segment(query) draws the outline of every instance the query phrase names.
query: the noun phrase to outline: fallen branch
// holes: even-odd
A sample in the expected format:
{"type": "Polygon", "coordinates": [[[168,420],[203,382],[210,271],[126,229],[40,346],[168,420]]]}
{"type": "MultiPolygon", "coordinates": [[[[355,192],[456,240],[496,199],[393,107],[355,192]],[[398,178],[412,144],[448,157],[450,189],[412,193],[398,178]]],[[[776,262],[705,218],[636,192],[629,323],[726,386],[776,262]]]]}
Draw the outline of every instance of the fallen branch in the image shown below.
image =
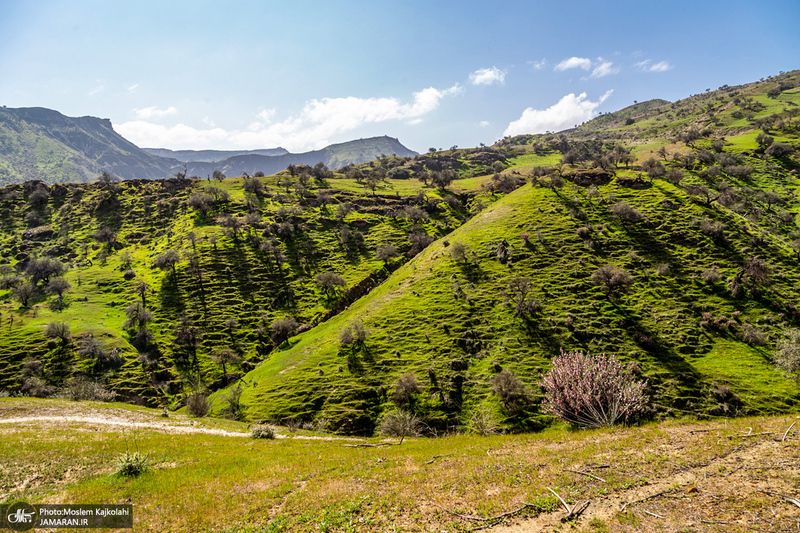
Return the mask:
{"type": "Polygon", "coordinates": [[[576,470],[568,469],[563,469],[566,471],[575,473],[587,476],[594,479],[598,480],[604,483],[608,483],[603,479],[599,477],[589,473],[576,470]]]}
{"type": "Polygon", "coordinates": [[[661,518],[663,519],[664,517],[655,513],[650,512],[646,510],[641,510],[645,513],[649,515],[657,518],[661,518]]]}
{"type": "Polygon", "coordinates": [[[496,516],[487,518],[464,515],[454,512],[438,504],[433,504],[452,515],[463,519],[484,522],[493,522],[500,521],[508,517],[518,513],[529,507],[539,507],[533,504],[524,503],[521,507],[515,510],[502,513],[496,516]]]}
{"type": "Polygon", "coordinates": [[[781,497],[800,508],[800,500],[784,495],[774,492],[760,489],[757,491],[767,494],[781,497]]]}
{"type": "Polygon", "coordinates": [[[372,444],[365,443],[361,444],[345,444],[342,446],[347,447],[359,448],[372,447],[376,447],[396,445],[400,445],[402,443],[378,443],[372,444]]]}
{"type": "Polygon", "coordinates": [[[620,510],[620,513],[624,512],[627,507],[627,506],[632,504],[637,503],[661,496],[667,493],[669,491],[663,491],[653,495],[626,503],[620,510]]]}
{"type": "Polygon", "coordinates": [[[726,436],[729,438],[746,437],[753,437],[765,435],[771,435],[776,433],[774,432],[762,432],[758,433],[752,433],[744,434],[730,435],[726,436]]]}
{"type": "Polygon", "coordinates": [[[431,464],[438,458],[440,458],[445,457],[453,454],[445,454],[441,455],[438,455],[434,456],[431,460],[425,463],[426,464],[431,464]]]}
{"type": "Polygon", "coordinates": [[[785,441],[787,436],[796,423],[796,421],[795,420],[789,427],[784,434],[781,440],[781,441],[785,441]]]}
{"type": "Polygon", "coordinates": [[[582,504],[571,509],[563,498],[551,488],[547,486],[547,489],[555,495],[561,502],[566,509],[568,514],[560,520],[563,522],[569,521],[578,517],[589,506],[590,502],[589,499],[582,504]]]}
{"type": "Polygon", "coordinates": [[[564,506],[566,508],[567,512],[571,514],[572,511],[568,505],[562,497],[552,489],[549,487],[546,488],[555,495],[561,502],[564,506]]]}

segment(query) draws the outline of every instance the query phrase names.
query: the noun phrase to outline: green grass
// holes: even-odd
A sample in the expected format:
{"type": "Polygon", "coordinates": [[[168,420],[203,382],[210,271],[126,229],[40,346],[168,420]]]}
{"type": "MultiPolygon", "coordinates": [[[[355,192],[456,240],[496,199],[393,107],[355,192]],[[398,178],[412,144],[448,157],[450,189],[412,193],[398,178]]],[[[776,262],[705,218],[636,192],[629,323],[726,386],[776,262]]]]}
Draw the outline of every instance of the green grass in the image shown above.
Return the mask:
{"type": "MultiPolygon", "coordinates": [[[[573,432],[559,427],[536,434],[485,437],[453,435],[437,439],[407,439],[402,445],[373,448],[345,447],[353,441],[288,438],[269,440],[190,434],[168,434],[142,428],[133,433],[109,426],[80,423],[3,425],[0,452],[4,458],[4,474],[0,481],[5,502],[21,499],[34,503],[71,502],[131,502],[133,506],[136,531],[386,531],[393,527],[413,531],[425,529],[458,530],[473,525],[447,512],[488,518],[519,507],[519,501],[535,504],[517,519],[560,510],[560,503],[545,487],[553,487],[572,504],[586,499],[629,498],[625,490],[668,478],[685,465],[708,464],[736,451],[744,442],[730,437],[742,432],[784,431],[788,419],[747,419],[704,425],[680,423],[648,424],[637,428],[573,432]],[[150,469],[134,479],[113,474],[117,456],[136,449],[149,456],[150,469]],[[613,463],[613,468],[595,472],[605,478],[605,484],[566,471],[613,463]]],[[[96,409],[98,404],[60,405],[41,401],[35,408],[25,400],[0,398],[0,407],[22,417],[37,408],[96,409]]],[[[796,453],[796,439],[787,443],[786,457],[796,453]]]]}
{"type": "MultiPolygon", "coordinates": [[[[31,192],[18,185],[0,191],[0,260],[6,274],[33,255],[56,254],[70,267],[65,276],[72,286],[62,310],[43,292],[25,309],[12,299],[10,290],[0,291],[0,389],[19,392],[24,359],[42,360],[38,378],[58,389],[77,371],[130,399],[179,408],[197,376],[220,410],[226,379],[210,355],[217,349],[231,349],[243,359],[228,369],[244,378],[246,413],[252,420],[297,420],[348,433],[370,434],[381,415],[394,407],[390,397],[398,377],[411,371],[423,389],[414,407],[435,433],[460,426],[479,405],[504,412],[490,385],[497,367],[512,369],[530,388],[533,401],[526,420],[505,420],[506,426],[532,430],[550,421],[538,412],[538,381],[560,349],[613,354],[627,362],[637,362],[650,381],[659,416],[680,413],[708,414],[718,408],[711,389],[725,383],[745,399],[744,413],[767,413],[792,408],[797,392],[772,366],[768,355],[787,328],[797,327],[798,272],[794,242],[798,239],[797,158],[763,159],[755,149],[755,131],[732,128],[727,118],[736,94],[764,103],[752,121],[779,112],[784,123],[771,133],[781,142],[797,143],[797,120],[788,103],[797,96],[791,91],[773,99],[761,98],[777,79],[695,96],[679,102],[650,101],[599,118],[568,134],[508,138],[491,147],[450,150],[408,158],[389,157],[357,167],[364,172],[405,170],[412,178],[380,181],[375,192],[341,174],[302,196],[277,184],[287,171],[260,179],[266,191],[259,199],[245,194],[241,177],[215,181],[129,181],[110,188],[96,184],[52,189],[46,205],[35,207],[28,202],[31,192]],[[658,179],[642,188],[625,188],[616,180],[589,189],[568,182],[558,191],[532,185],[531,168],[559,166],[561,150],[604,151],[623,141],[641,161],[666,146],[669,168],[677,166],[671,156],[711,148],[712,137],[726,137],[725,152],[737,154],[755,171],[746,181],[722,174],[709,179],[698,162],[679,186],[658,179]],[[749,257],[758,257],[770,265],[773,283],[760,294],[734,298],[726,286],[749,257]],[[132,329],[123,330],[126,307],[140,298],[133,290],[138,279],[147,282],[153,346],[135,346],[132,329]],[[510,281],[528,277],[543,311],[527,320],[515,316],[507,297],[510,281]],[[614,300],[593,283],[591,274],[607,263],[623,268],[634,277],[631,291],[614,300]],[[190,196],[213,186],[225,190],[231,198],[202,216],[187,206],[190,196]],[[81,344],[90,334],[122,358],[117,367],[77,356],[81,344]],[[310,330],[277,347],[270,338],[272,322],[289,315],[310,330]],[[372,332],[363,351],[340,348],[340,331],[358,319],[372,332]],[[503,162],[503,176],[527,180],[518,190],[507,195],[484,188],[497,161],[503,162]],[[313,278],[321,272],[339,273],[353,292],[325,295],[313,278]],[[44,339],[42,331],[51,320],[70,323],[74,341],[66,346],[44,339]],[[713,125],[713,133],[692,148],[673,140],[684,127],[713,125]],[[446,191],[425,184],[412,176],[451,168],[457,177],[446,191]],[[706,205],[686,187],[703,183],[714,189],[712,197],[729,187],[738,197],[706,205]],[[416,224],[437,241],[412,260],[409,233],[416,224]],[[181,347],[175,338],[184,317],[200,332],[196,350],[181,347]],[[622,200],[641,212],[643,220],[623,226],[609,208],[622,200]],[[152,262],[167,249],[182,254],[175,274],[158,270],[152,262]],[[108,251],[91,236],[103,226],[117,232],[119,244],[108,251]],[[749,346],[739,339],[749,325],[765,334],[766,346],[749,346]],[[377,246],[393,244],[401,254],[386,265],[374,258],[377,246]],[[220,226],[220,214],[248,220],[236,236],[220,226]],[[724,332],[708,326],[704,313],[733,320],[724,332]],[[465,262],[453,260],[449,252],[457,242],[472,250],[465,262]],[[701,229],[712,222],[724,225],[724,239],[714,240],[701,229]],[[724,279],[715,284],[704,283],[700,276],[715,265],[724,279]],[[429,216],[417,224],[402,216],[412,206],[429,216]],[[775,191],[781,201],[769,207],[758,191],[775,191]],[[342,220],[336,218],[337,204],[350,203],[354,210],[342,220]],[[496,249],[504,241],[512,260],[501,264],[496,249]],[[716,127],[707,105],[725,108],[716,127]],[[126,254],[136,278],[124,279],[126,254]],[[22,238],[35,225],[43,238],[22,238]],[[627,116],[636,119],[631,126],[618,126],[627,116]]],[[[643,173],[635,166],[616,169],[617,179],[643,173]]]]}

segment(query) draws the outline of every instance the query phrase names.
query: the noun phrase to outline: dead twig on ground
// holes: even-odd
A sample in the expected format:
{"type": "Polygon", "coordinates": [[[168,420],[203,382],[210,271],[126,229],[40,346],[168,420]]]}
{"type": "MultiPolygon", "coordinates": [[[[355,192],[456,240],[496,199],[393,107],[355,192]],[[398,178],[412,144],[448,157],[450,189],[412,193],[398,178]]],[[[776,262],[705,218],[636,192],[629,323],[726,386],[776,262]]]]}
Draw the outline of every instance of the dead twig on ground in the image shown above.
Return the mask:
{"type": "Polygon", "coordinates": [[[432,464],[436,459],[448,456],[453,454],[444,454],[442,455],[438,455],[434,456],[431,460],[426,462],[425,464],[432,464]]]}
{"type": "Polygon", "coordinates": [[[795,420],[789,427],[784,434],[781,440],[781,441],[785,441],[787,436],[794,426],[795,426],[796,422],[795,420]]]}
{"type": "Polygon", "coordinates": [[[433,504],[452,515],[463,519],[484,522],[497,522],[519,513],[525,509],[531,507],[538,507],[537,505],[525,503],[522,506],[515,510],[502,513],[493,517],[479,517],[459,514],[437,504],[433,504]]]}
{"type": "Polygon", "coordinates": [[[643,509],[642,511],[647,514],[654,517],[663,519],[664,517],[655,513],[653,513],[643,509]]]}
{"type": "Polygon", "coordinates": [[[620,513],[624,512],[628,505],[629,505],[645,501],[649,499],[655,498],[663,495],[667,493],[669,491],[663,491],[646,497],[626,503],[620,510],[620,513]]]}
{"type": "Polygon", "coordinates": [[[729,435],[726,437],[731,438],[736,438],[740,437],[744,438],[748,437],[752,437],[775,434],[775,432],[761,432],[759,433],[751,433],[745,434],[729,435]]]}
{"type": "Polygon", "coordinates": [[[548,487],[546,488],[557,497],[561,502],[566,509],[568,514],[560,520],[563,522],[569,521],[576,518],[582,514],[585,509],[589,506],[590,500],[585,501],[583,504],[570,508],[564,499],[556,492],[552,488],[548,487]]]}
{"type": "Polygon", "coordinates": [[[800,507],[800,500],[775,492],[760,489],[757,491],[767,494],[781,497],[785,499],[787,501],[797,506],[798,507],[800,507]]]}
{"type": "Polygon", "coordinates": [[[568,469],[564,469],[564,471],[572,472],[575,473],[579,474],[598,480],[604,483],[608,483],[603,479],[599,477],[589,473],[576,470],[568,469]]]}
{"type": "Polygon", "coordinates": [[[362,448],[369,447],[377,447],[386,446],[399,445],[402,443],[380,443],[370,444],[366,443],[360,444],[343,444],[344,447],[362,448]]]}

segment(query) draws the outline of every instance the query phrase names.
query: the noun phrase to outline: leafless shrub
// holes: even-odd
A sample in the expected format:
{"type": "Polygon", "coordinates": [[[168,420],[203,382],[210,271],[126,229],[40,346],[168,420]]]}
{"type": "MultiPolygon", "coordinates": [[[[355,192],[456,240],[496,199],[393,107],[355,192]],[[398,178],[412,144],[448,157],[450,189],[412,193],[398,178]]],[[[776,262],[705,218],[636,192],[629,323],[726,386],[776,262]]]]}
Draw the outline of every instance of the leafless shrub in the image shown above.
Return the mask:
{"type": "Polygon", "coordinates": [[[761,346],[767,344],[768,340],[765,334],[758,328],[747,323],[743,323],[739,335],[740,340],[750,345],[761,346]]]}
{"type": "Polygon", "coordinates": [[[409,405],[413,405],[414,395],[418,394],[422,391],[413,373],[407,372],[400,376],[395,386],[395,390],[392,396],[392,401],[399,407],[403,407],[409,405]]]}
{"type": "Polygon", "coordinates": [[[187,397],[186,404],[187,402],[187,410],[190,416],[198,418],[206,417],[210,409],[210,404],[206,395],[202,393],[193,393],[187,397]]]}
{"type": "Polygon", "coordinates": [[[378,434],[390,437],[399,437],[401,444],[405,437],[412,437],[420,434],[422,424],[419,418],[411,412],[403,410],[397,410],[385,414],[378,426],[378,434]]]}

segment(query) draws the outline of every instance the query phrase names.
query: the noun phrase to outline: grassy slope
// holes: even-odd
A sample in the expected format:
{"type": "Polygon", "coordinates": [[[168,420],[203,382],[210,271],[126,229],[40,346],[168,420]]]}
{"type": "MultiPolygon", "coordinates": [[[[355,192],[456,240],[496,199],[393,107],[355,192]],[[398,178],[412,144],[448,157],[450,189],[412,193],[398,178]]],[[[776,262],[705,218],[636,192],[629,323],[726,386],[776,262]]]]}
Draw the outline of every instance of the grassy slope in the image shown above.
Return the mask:
{"type": "MultiPolygon", "coordinates": [[[[253,418],[314,420],[345,432],[368,432],[387,408],[394,384],[400,374],[412,371],[424,389],[414,406],[437,431],[460,424],[481,403],[501,411],[488,384],[498,367],[511,368],[532,388],[560,347],[610,353],[639,362],[650,380],[660,412],[720,412],[712,390],[725,383],[742,397],[745,412],[778,411],[792,406],[797,391],[769,365],[769,353],[786,328],[796,326],[797,267],[790,243],[798,231],[791,215],[797,213],[795,161],[756,158],[755,131],[737,129],[721,113],[726,152],[741,154],[756,171],[747,183],[722,174],[709,185],[777,192],[784,203],[768,208],[754,196],[752,210],[703,205],[686,194],[686,185],[701,183],[702,164],[694,167],[679,187],[659,179],[644,189],[629,189],[612,182],[591,190],[570,185],[558,191],[527,185],[506,197],[484,189],[495,184],[491,163],[501,161],[504,177],[531,179],[532,168],[559,164],[558,142],[622,134],[641,162],[665,146],[670,156],[710,148],[712,138],[698,139],[694,150],[673,140],[674,133],[689,124],[710,125],[709,102],[734,114],[732,98],[745,97],[764,103],[751,120],[780,112],[785,128],[772,131],[777,141],[797,143],[794,88],[773,99],[762,95],[778,82],[771,81],[692,97],[676,106],[654,101],[600,117],[567,136],[530,136],[508,139],[491,148],[448,150],[415,158],[388,157],[359,167],[366,171],[379,164],[387,169],[454,168],[460,178],[451,185],[458,199],[410,178],[379,183],[376,198],[359,182],[339,176],[329,182],[335,202],[327,207],[311,205],[317,189],[299,212],[289,212],[299,201],[277,184],[279,176],[261,178],[269,193],[248,208],[239,177],[218,182],[125,182],[116,194],[97,185],[70,186],[39,209],[30,206],[21,185],[3,190],[0,202],[0,255],[11,266],[31,254],[56,253],[73,265],[66,275],[73,287],[64,310],[52,309],[52,297],[23,310],[0,289],[0,387],[17,391],[24,357],[35,356],[45,361],[44,380],[58,386],[78,368],[87,373],[92,362],[77,359],[74,344],[66,348],[45,341],[40,332],[53,319],[69,322],[75,335],[92,334],[124,357],[122,369],[95,376],[119,392],[179,405],[188,389],[188,374],[199,372],[207,385],[221,384],[221,370],[208,357],[214,348],[232,347],[246,358],[240,372],[264,360],[246,380],[245,401],[253,418]],[[313,276],[326,270],[341,273],[350,287],[373,274],[383,277],[389,273],[374,257],[375,246],[389,242],[405,253],[410,222],[393,217],[389,211],[421,202],[420,191],[436,205],[424,227],[428,233],[441,238],[486,204],[490,207],[446,239],[469,245],[475,254],[466,265],[452,260],[443,239],[405,266],[396,258],[391,278],[345,312],[271,352],[273,343],[256,329],[288,314],[314,325],[336,302],[316,289],[313,276]],[[123,279],[122,254],[129,253],[136,276],[152,286],[147,303],[156,316],[151,328],[162,353],[141,359],[123,326],[125,306],[136,300],[134,281],[123,279]],[[759,298],[732,299],[724,284],[751,255],[771,264],[774,284],[759,298]],[[529,276],[543,312],[529,323],[515,317],[504,296],[510,279],[529,276]],[[590,274],[605,263],[623,267],[635,277],[633,291],[612,303],[591,281],[590,274]],[[184,314],[202,331],[197,368],[179,367],[173,330],[184,314]],[[232,201],[203,218],[185,207],[189,195],[212,186],[227,190],[232,201]],[[340,351],[337,340],[343,327],[361,317],[373,332],[363,352],[340,351]],[[288,260],[279,268],[258,251],[259,240],[276,237],[275,224],[294,223],[296,236],[275,241],[288,260]],[[233,240],[213,218],[225,212],[242,218],[252,208],[262,217],[233,240]],[[646,220],[624,227],[610,215],[609,204],[624,200],[642,212],[646,220]],[[155,256],[170,248],[185,254],[174,278],[152,267],[155,256]],[[107,256],[91,236],[100,226],[117,230],[121,245],[107,256]],[[721,246],[699,230],[701,219],[724,223],[726,240],[721,246]],[[740,341],[746,323],[760,329],[769,341],[762,347],[740,341]],[[342,244],[337,235],[343,227],[364,233],[364,247],[342,244]],[[508,266],[496,261],[496,244],[506,238],[514,258],[508,266]],[[703,313],[733,321],[726,331],[705,327],[703,313]],[[38,239],[23,239],[24,229],[42,224],[55,232],[38,239]],[[356,209],[340,224],[334,216],[336,202],[352,202],[356,209]],[[700,274],[716,264],[724,280],[711,285],[701,282],[700,274]],[[195,253],[201,276],[187,267],[186,253],[195,253]],[[576,235],[578,227],[593,226],[590,243],[576,235]],[[278,298],[288,287],[295,296],[293,302],[278,298]],[[98,209],[115,198],[119,207],[98,209]],[[624,126],[625,117],[637,118],[633,126],[624,126]]],[[[618,177],[640,174],[636,166],[618,171],[618,177]]],[[[534,411],[527,427],[536,427],[543,420],[534,411]]],[[[586,142],[597,149],[605,141],[586,142]]]]}
{"type": "MultiPolygon", "coordinates": [[[[749,531],[768,524],[793,529],[798,510],[782,499],[756,489],[791,495],[797,479],[798,440],[794,432],[783,442],[775,442],[795,419],[783,417],[771,419],[743,419],[699,424],[674,421],[640,427],[575,432],[556,427],[537,434],[483,437],[460,434],[439,439],[408,439],[400,446],[365,448],[344,447],[352,441],[288,438],[269,441],[218,435],[170,433],[158,430],[65,421],[0,423],[0,454],[4,459],[0,479],[0,502],[23,500],[33,503],[124,502],[133,504],[135,531],[262,533],[282,531],[460,531],[474,528],[479,520],[469,520],[451,513],[487,518],[520,508],[523,501],[532,505],[504,522],[525,531],[551,531],[565,513],[550,486],[571,504],[592,500],[584,516],[569,528],[579,531],[641,531],[643,525],[690,529],[704,519],[703,531],[749,531]],[[113,475],[117,458],[127,450],[147,454],[151,469],[135,480],[113,475]],[[658,523],[641,510],[666,517],[658,523]],[[568,470],[594,473],[600,481],[568,470]],[[635,501],[657,493],[663,495],[643,502],[635,501]]],[[[187,424],[179,417],[161,418],[156,410],[119,411],[113,405],[22,399],[0,399],[0,419],[42,415],[104,416],[152,424],[187,424]]],[[[218,428],[208,420],[194,422],[195,429],[218,428]]],[[[222,427],[230,431],[244,430],[244,424],[228,422],[222,427]]],[[[478,524],[500,525],[498,520],[478,524]]]]}
{"type": "Polygon", "coordinates": [[[657,180],[651,188],[636,191],[611,184],[599,187],[600,200],[587,198],[585,187],[567,188],[558,193],[528,185],[505,197],[395,272],[388,281],[336,318],[295,339],[244,378],[249,384],[244,397],[253,418],[332,417],[335,426],[366,411],[373,415],[391,406],[386,393],[400,374],[411,371],[425,388],[423,410],[439,427],[457,423],[460,415],[482,402],[496,403],[489,396],[492,362],[511,369],[533,386],[559,348],[611,353],[629,361],[638,361],[650,379],[663,410],[700,410],[716,406],[709,393],[716,384],[726,384],[739,394],[749,411],[782,410],[793,404],[797,389],[770,365],[768,348],[745,344],[736,337],[745,323],[755,324],[774,339],[782,335],[781,310],[796,298],[796,258],[781,239],[768,235],[764,244],[754,249],[750,232],[761,232],[721,206],[706,207],[691,202],[682,188],[657,180]],[[745,258],[755,254],[770,263],[782,276],[761,299],[733,299],[721,285],[708,285],[699,279],[701,273],[715,264],[726,279],[733,276],[745,258]],[[531,277],[535,295],[543,304],[542,315],[528,324],[515,317],[502,296],[514,277],[531,277]],[[591,281],[590,274],[605,263],[623,267],[635,276],[633,290],[618,303],[611,302],[591,281]],[[338,334],[351,320],[362,319],[372,332],[364,354],[339,349],[338,334]],[[610,216],[608,198],[627,201],[645,216],[647,221],[624,228],[610,216]],[[730,229],[728,246],[720,247],[696,228],[697,219],[722,220],[730,229]],[[711,310],[716,317],[741,312],[736,325],[724,333],[702,328],[702,313],[711,310]],[[465,265],[449,258],[446,242],[467,244],[476,255],[465,265]],[[514,260],[508,267],[496,261],[492,248],[503,238],[511,244],[514,260]],[[586,224],[605,229],[594,232],[595,250],[586,249],[575,231],[586,224]],[[656,349],[642,348],[633,338],[637,332],[655,339],[656,349]],[[657,265],[670,264],[670,273],[656,274],[657,265]],[[667,210],[661,202],[672,200],[679,208],[667,210]],[[532,234],[527,244],[519,236],[523,233],[532,234]],[[428,378],[431,368],[437,380],[428,378]],[[456,384],[463,379],[463,392],[456,384]]]}

